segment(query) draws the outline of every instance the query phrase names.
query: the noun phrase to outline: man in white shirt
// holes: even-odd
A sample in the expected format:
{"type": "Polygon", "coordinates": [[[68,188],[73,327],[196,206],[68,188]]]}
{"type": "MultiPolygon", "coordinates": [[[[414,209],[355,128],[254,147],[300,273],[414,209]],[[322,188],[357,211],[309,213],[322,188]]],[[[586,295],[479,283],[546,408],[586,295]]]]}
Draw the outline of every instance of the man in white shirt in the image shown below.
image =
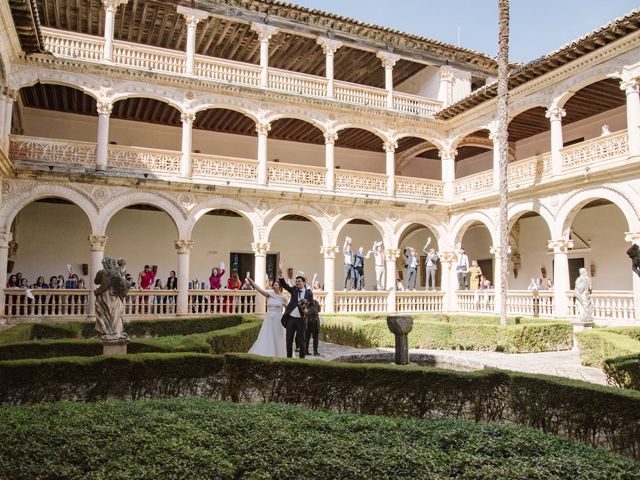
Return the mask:
{"type": "Polygon", "coordinates": [[[419,258],[415,249],[410,247],[406,247],[404,251],[407,266],[406,269],[406,283],[405,287],[407,291],[415,290],[417,277],[417,270],[419,263],[419,258]]]}
{"type": "Polygon", "coordinates": [[[456,268],[457,273],[459,290],[468,290],[469,286],[469,261],[464,249],[460,248],[458,255],[458,262],[456,268]]]}
{"type": "Polygon", "coordinates": [[[373,249],[368,252],[365,258],[369,258],[369,256],[372,252],[374,255],[375,271],[376,287],[377,291],[385,291],[384,275],[385,277],[385,255],[383,249],[383,245],[382,241],[378,241],[373,243],[373,249]]]}

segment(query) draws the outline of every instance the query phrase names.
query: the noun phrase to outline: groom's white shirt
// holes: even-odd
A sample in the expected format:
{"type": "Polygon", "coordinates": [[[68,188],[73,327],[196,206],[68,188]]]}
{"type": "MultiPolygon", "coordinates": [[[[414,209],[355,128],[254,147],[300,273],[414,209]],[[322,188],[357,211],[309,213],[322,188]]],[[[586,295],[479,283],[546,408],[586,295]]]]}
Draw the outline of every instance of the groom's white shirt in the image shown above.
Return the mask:
{"type": "MultiPolygon", "coordinates": [[[[302,317],[300,313],[299,309],[297,306],[291,311],[290,316],[297,318],[301,318],[302,317]]],[[[304,299],[304,297],[306,290],[306,285],[303,290],[299,290],[298,293],[298,302],[304,299]]]]}

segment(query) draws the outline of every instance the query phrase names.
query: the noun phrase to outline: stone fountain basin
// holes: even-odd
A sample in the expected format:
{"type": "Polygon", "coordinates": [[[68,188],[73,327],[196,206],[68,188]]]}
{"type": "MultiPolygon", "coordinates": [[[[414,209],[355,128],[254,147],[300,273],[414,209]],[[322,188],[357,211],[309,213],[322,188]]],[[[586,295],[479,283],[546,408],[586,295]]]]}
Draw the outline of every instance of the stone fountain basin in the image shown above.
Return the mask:
{"type": "MultiPolygon", "coordinates": [[[[484,369],[485,365],[477,361],[446,354],[416,353],[410,353],[409,356],[410,365],[424,367],[432,367],[458,371],[475,371],[484,369]]],[[[391,364],[395,364],[395,355],[394,351],[379,351],[378,353],[354,354],[337,357],[332,361],[350,363],[364,363],[391,364]]]]}

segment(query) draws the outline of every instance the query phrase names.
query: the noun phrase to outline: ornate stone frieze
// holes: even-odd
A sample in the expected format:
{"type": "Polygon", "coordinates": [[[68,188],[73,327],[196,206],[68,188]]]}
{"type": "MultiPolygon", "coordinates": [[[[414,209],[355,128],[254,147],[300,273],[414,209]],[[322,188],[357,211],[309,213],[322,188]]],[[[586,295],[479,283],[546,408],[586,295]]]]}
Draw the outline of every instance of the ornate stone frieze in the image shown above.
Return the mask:
{"type": "Polygon", "coordinates": [[[252,251],[257,255],[266,255],[270,250],[271,243],[267,242],[263,242],[261,243],[251,243],[252,251]]]}
{"type": "Polygon", "coordinates": [[[190,252],[193,247],[195,242],[192,240],[180,239],[175,241],[175,247],[177,251],[178,254],[186,254],[190,253],[190,252]]]}
{"type": "Polygon", "coordinates": [[[559,239],[555,240],[549,240],[548,243],[547,248],[552,250],[556,253],[566,253],[574,247],[574,241],[567,239],[559,239]]]}
{"type": "Polygon", "coordinates": [[[91,247],[91,251],[104,251],[108,238],[108,236],[104,235],[89,235],[88,239],[91,247]]]}
{"type": "Polygon", "coordinates": [[[320,252],[323,257],[329,259],[335,259],[336,255],[340,252],[340,247],[335,245],[329,245],[327,246],[323,246],[320,248],[320,252]]]}

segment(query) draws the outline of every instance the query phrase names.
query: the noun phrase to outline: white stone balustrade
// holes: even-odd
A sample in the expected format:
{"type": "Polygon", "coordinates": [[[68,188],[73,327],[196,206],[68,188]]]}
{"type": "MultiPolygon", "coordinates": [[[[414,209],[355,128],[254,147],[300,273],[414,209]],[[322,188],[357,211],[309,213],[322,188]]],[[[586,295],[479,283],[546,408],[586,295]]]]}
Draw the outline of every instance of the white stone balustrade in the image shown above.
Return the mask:
{"type": "Polygon", "coordinates": [[[468,197],[481,195],[483,193],[490,193],[493,189],[493,170],[488,170],[490,171],[481,172],[477,174],[467,176],[454,181],[454,197],[459,199],[468,197]]]}
{"type": "Polygon", "coordinates": [[[257,161],[222,156],[199,154],[192,154],[193,168],[193,177],[196,179],[209,179],[213,178],[232,179],[238,181],[246,181],[253,182],[257,181],[257,161]]]}
{"type": "MultiPolygon", "coordinates": [[[[594,310],[593,312],[594,320],[599,321],[617,321],[625,323],[629,323],[634,322],[635,316],[633,292],[627,291],[594,291],[592,294],[592,299],[594,310]]],[[[569,314],[572,318],[577,316],[575,295],[571,290],[567,294],[569,301],[569,314]]]]}
{"type": "Polygon", "coordinates": [[[14,164],[36,162],[47,165],[68,165],[95,166],[97,151],[97,144],[95,143],[66,140],[60,140],[38,137],[11,136],[9,155],[14,164]]]}
{"type": "Polygon", "coordinates": [[[335,313],[339,314],[383,313],[387,312],[387,292],[361,291],[355,291],[351,292],[335,292],[335,313]]]}
{"type": "Polygon", "coordinates": [[[402,196],[435,199],[443,199],[443,182],[438,180],[425,179],[399,176],[396,176],[396,196],[402,196]]]}
{"type": "Polygon", "coordinates": [[[436,313],[444,311],[443,304],[444,292],[438,291],[420,291],[402,292],[398,291],[396,294],[396,313],[436,313]]]}
{"type": "Polygon", "coordinates": [[[107,164],[110,169],[123,170],[132,170],[144,173],[149,172],[154,173],[179,175],[181,172],[181,153],[169,151],[136,147],[113,145],[109,145],[108,150],[108,162],[107,164]]]}
{"type": "Polygon", "coordinates": [[[269,71],[269,87],[281,91],[308,96],[319,97],[327,97],[327,79],[290,71],[270,68],[269,71]]]}
{"type": "Polygon", "coordinates": [[[248,290],[205,290],[189,289],[188,311],[188,315],[205,316],[215,314],[252,314],[256,313],[256,291],[248,290]]]}
{"type": "Polygon", "coordinates": [[[561,149],[562,163],[562,169],[567,170],[575,168],[590,166],[597,162],[627,155],[629,151],[628,142],[627,129],[599,137],[561,149]]]}
{"type": "Polygon", "coordinates": [[[352,191],[362,191],[380,194],[386,194],[387,190],[387,176],[383,174],[378,174],[345,170],[338,170],[336,173],[335,185],[337,190],[352,191]]]}
{"type": "Polygon", "coordinates": [[[296,186],[310,187],[324,190],[326,186],[326,169],[322,167],[315,167],[281,163],[268,162],[268,180],[269,184],[295,185],[296,186]]]}

